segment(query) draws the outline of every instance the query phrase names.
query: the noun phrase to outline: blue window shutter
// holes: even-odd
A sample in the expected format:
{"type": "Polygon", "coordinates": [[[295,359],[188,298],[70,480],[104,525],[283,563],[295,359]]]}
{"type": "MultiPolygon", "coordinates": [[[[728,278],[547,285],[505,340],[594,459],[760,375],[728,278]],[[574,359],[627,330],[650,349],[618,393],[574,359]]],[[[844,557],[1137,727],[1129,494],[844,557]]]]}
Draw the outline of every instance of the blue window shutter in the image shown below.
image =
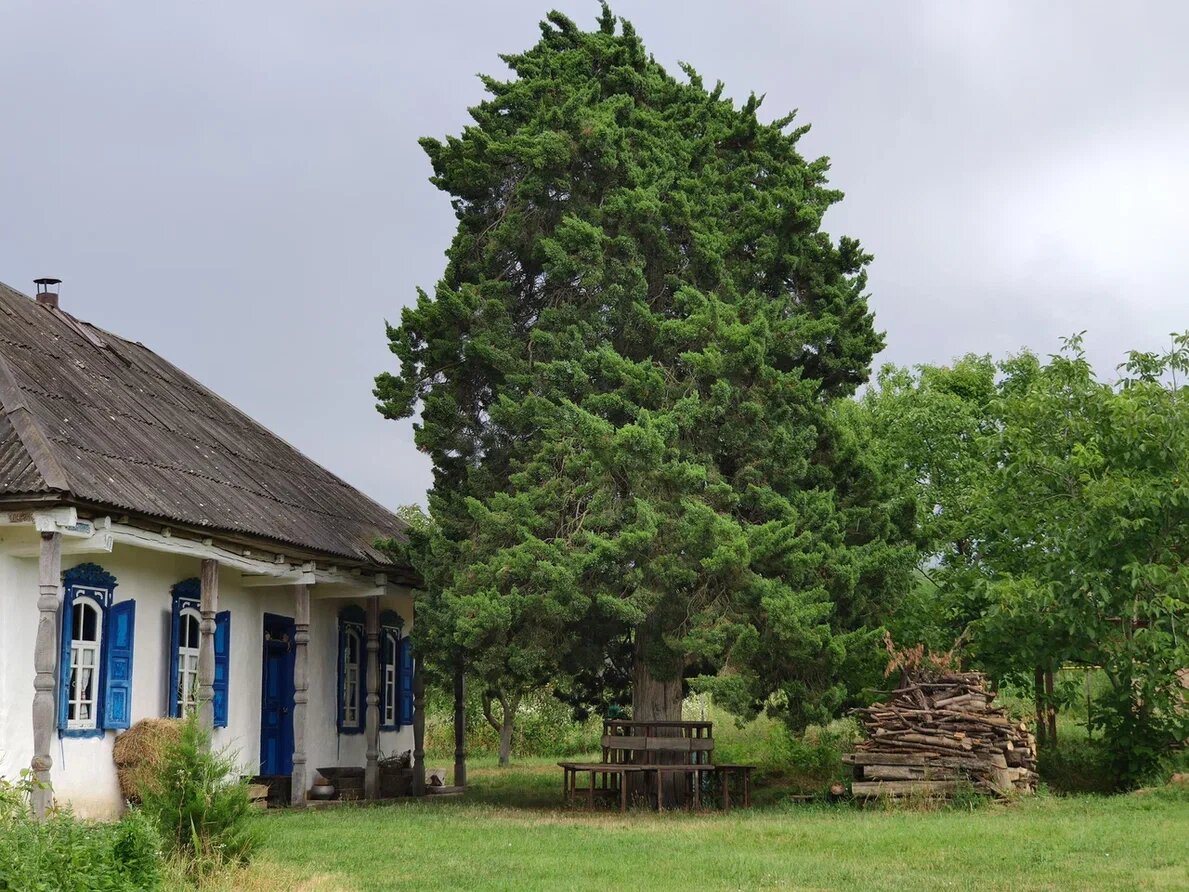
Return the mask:
{"type": "Polygon", "coordinates": [[[108,608],[104,636],[105,687],[103,727],[107,729],[126,729],[130,726],[132,688],[135,617],[135,601],[129,600],[115,604],[108,608]]]}
{"type": "Polygon", "coordinates": [[[167,693],[167,715],[174,718],[179,717],[178,702],[178,675],[179,671],[178,652],[180,641],[180,635],[181,613],[183,605],[181,600],[175,596],[172,601],[169,661],[169,687],[167,693]]]}
{"type": "Polygon", "coordinates": [[[214,640],[215,663],[214,672],[214,690],[213,703],[214,723],[215,727],[226,727],[228,723],[229,663],[230,649],[230,626],[231,618],[229,610],[216,613],[214,640]]]}
{"type": "Polygon", "coordinates": [[[73,605],[76,591],[68,586],[65,593],[62,611],[59,663],[60,677],[58,695],[58,725],[59,731],[64,731],[67,726],[70,675],[71,641],[72,637],[73,605]]]}
{"type": "Polygon", "coordinates": [[[399,657],[399,723],[403,725],[411,725],[413,720],[413,680],[414,664],[410,638],[406,636],[401,638],[398,651],[399,657]]]}

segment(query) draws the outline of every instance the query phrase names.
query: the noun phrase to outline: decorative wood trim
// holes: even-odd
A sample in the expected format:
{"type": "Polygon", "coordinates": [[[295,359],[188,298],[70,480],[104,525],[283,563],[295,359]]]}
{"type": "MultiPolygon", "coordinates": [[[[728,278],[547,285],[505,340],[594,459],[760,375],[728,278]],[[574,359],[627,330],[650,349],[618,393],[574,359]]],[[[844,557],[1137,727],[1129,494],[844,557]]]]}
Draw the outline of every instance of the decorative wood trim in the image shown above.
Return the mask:
{"type": "Polygon", "coordinates": [[[35,816],[40,820],[44,818],[53,798],[51,783],[52,757],[50,753],[57,716],[55,697],[58,684],[58,648],[57,634],[61,599],[60,585],[61,575],[61,533],[41,533],[39,568],[38,624],[35,640],[34,660],[35,672],[32,714],[34,754],[31,761],[31,768],[38,783],[32,794],[32,805],[35,816]]]}
{"type": "Polygon", "coordinates": [[[379,702],[379,658],[380,606],[378,597],[368,598],[366,618],[366,657],[367,661],[366,682],[367,686],[365,732],[366,742],[365,797],[371,801],[379,797],[379,727],[380,723],[379,702]]]}
{"type": "Polygon", "coordinates": [[[308,695],[308,646],[310,638],[309,630],[310,626],[309,591],[306,584],[296,584],[294,588],[294,618],[295,624],[293,738],[293,747],[290,803],[297,807],[305,806],[308,787],[306,772],[307,757],[305,747],[308,695]]]}
{"type": "Polygon", "coordinates": [[[204,559],[201,564],[200,623],[200,644],[198,662],[198,689],[197,694],[199,723],[210,732],[214,730],[214,690],[215,650],[214,641],[216,614],[218,610],[218,584],[219,562],[212,559],[204,559]]]}

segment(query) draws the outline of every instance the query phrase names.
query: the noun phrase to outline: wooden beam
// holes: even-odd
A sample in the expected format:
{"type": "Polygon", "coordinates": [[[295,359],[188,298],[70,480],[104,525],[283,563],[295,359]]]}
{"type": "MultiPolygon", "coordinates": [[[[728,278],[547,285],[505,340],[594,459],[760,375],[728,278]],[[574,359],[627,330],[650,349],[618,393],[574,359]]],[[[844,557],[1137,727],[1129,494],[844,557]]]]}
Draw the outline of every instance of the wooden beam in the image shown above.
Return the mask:
{"type": "Polygon", "coordinates": [[[198,676],[197,700],[199,721],[205,729],[212,732],[214,725],[214,713],[213,709],[215,658],[214,647],[215,619],[218,608],[218,584],[219,562],[213,559],[203,559],[201,566],[200,612],[200,641],[197,672],[198,676]]]}
{"type": "Polygon", "coordinates": [[[310,619],[308,586],[300,583],[294,586],[294,613],[295,617],[294,652],[294,674],[293,751],[290,801],[293,806],[304,807],[306,803],[307,782],[306,769],[307,756],[305,747],[308,695],[308,651],[310,619]]]}
{"type": "Polygon", "coordinates": [[[365,799],[373,800],[379,798],[379,726],[380,722],[379,703],[379,660],[380,606],[378,597],[368,598],[366,617],[366,632],[367,644],[365,736],[366,740],[365,799]]]}
{"type": "Polygon", "coordinates": [[[41,535],[39,570],[38,626],[35,639],[34,658],[35,673],[32,712],[34,754],[31,761],[31,768],[38,785],[31,794],[33,811],[38,820],[44,819],[53,799],[51,780],[52,757],[50,753],[57,714],[55,695],[58,683],[58,622],[61,600],[61,533],[44,531],[41,535]]]}

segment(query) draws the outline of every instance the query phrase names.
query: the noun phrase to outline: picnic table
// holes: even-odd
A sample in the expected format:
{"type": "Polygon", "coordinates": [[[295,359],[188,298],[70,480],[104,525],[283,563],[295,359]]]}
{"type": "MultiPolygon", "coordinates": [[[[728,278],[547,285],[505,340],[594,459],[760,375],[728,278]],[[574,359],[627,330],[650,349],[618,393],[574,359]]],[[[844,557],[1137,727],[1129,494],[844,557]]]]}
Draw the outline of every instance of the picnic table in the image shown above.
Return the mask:
{"type": "Polygon", "coordinates": [[[731,781],[735,780],[736,800],[750,807],[750,779],[753,766],[738,764],[714,764],[712,722],[606,720],[605,719],[601,762],[558,762],[563,769],[563,795],[570,804],[576,803],[581,792],[592,809],[596,798],[617,800],[621,810],[626,810],[631,786],[644,787],[659,809],[663,811],[666,787],[680,789],[694,808],[701,808],[707,777],[712,782],[706,791],[718,790],[721,808],[729,809],[731,804],[731,781]],[[589,774],[589,785],[579,787],[577,777],[582,774],[589,774]]]}

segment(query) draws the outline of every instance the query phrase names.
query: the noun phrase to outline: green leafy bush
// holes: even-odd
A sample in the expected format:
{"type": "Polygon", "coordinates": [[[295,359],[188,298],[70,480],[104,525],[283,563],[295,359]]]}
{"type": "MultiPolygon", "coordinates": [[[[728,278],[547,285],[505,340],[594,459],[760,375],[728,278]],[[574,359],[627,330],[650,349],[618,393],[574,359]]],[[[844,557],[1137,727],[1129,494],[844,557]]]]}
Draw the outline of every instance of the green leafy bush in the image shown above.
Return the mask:
{"type": "Polygon", "coordinates": [[[158,889],[161,863],[160,839],[153,824],[137,809],[117,823],[100,823],[77,820],[67,809],[56,810],[43,822],[34,821],[28,802],[28,796],[35,782],[26,773],[17,784],[0,779],[0,891],[7,892],[129,892],[158,889]]]}
{"type": "Polygon", "coordinates": [[[247,863],[258,843],[251,805],[245,783],[238,779],[239,772],[236,758],[226,750],[212,750],[209,734],[192,714],[185,722],[178,739],[167,747],[163,759],[148,778],[142,797],[142,811],[151,818],[162,834],[169,854],[180,862],[185,873],[196,880],[207,877],[228,866],[247,863]]]}

